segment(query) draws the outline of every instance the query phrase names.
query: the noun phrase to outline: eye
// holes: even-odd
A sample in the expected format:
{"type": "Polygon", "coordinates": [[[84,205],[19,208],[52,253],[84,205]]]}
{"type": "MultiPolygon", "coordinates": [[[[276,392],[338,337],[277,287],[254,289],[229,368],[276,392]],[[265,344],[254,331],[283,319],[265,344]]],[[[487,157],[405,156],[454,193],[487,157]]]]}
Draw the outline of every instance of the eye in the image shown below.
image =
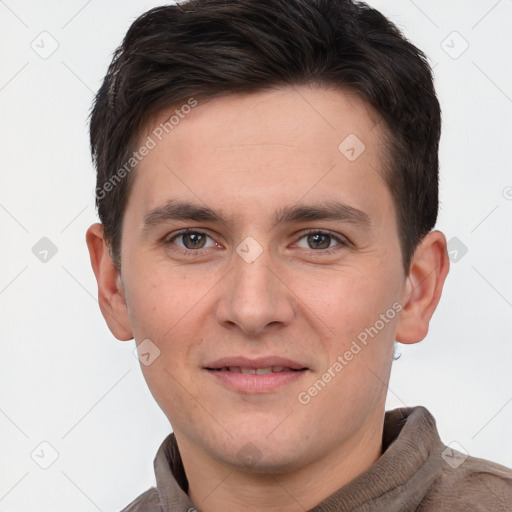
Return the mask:
{"type": "Polygon", "coordinates": [[[328,232],[320,231],[310,231],[302,236],[297,244],[298,247],[309,249],[314,249],[319,251],[332,252],[328,250],[340,246],[348,246],[348,241],[340,235],[335,235],[328,232]]]}
{"type": "Polygon", "coordinates": [[[206,249],[217,245],[212,238],[203,232],[190,230],[186,230],[174,235],[165,242],[169,244],[174,244],[178,247],[186,251],[193,251],[201,249],[206,249]]]}

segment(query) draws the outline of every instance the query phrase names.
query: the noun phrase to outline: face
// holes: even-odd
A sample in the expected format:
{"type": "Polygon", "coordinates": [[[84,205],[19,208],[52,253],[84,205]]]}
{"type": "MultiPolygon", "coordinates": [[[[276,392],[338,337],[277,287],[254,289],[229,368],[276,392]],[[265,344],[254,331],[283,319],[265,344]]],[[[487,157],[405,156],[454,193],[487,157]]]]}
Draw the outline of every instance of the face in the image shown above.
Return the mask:
{"type": "Polygon", "coordinates": [[[383,129],[375,114],[352,94],[322,88],[282,88],[271,92],[217,98],[192,108],[168,134],[154,130],[173,113],[164,112],[141,138],[141,146],[149,135],[157,142],[138,165],[124,217],[121,251],[121,278],[130,328],[137,343],[146,342],[148,365],[140,365],[152,393],[171,423],[179,443],[191,450],[235,468],[249,463],[254,471],[288,471],[361,443],[382,420],[386,388],[406,280],[403,270],[394,204],[384,179],[383,129]]]}

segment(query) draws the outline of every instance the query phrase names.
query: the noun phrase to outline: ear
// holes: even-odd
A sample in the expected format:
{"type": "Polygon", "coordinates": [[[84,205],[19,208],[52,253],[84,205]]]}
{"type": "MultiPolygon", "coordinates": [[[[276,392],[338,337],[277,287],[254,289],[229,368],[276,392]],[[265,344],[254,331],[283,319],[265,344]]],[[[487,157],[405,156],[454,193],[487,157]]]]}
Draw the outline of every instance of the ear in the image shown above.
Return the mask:
{"type": "Polygon", "coordinates": [[[439,302],[445,280],[449,270],[449,260],[447,252],[447,245],[445,236],[440,231],[432,231],[426,235],[415,251],[411,264],[409,274],[407,278],[402,301],[404,305],[396,331],[396,340],[402,343],[411,344],[423,340],[427,334],[430,320],[439,302]]]}
{"type": "Polygon", "coordinates": [[[96,223],[87,230],[86,239],[90,255],[91,264],[96,277],[98,288],[98,297],[100,308],[110,330],[115,337],[122,341],[129,340],[133,338],[124,291],[120,275],[112,260],[107,244],[104,238],[103,224],[96,223]]]}

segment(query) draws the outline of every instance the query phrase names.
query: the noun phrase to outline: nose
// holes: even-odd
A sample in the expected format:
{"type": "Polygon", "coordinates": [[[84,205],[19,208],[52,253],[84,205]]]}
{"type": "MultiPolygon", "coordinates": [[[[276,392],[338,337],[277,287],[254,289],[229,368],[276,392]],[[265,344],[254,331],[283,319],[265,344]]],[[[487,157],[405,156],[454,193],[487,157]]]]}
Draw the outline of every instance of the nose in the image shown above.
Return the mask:
{"type": "Polygon", "coordinates": [[[238,329],[248,336],[253,337],[290,324],[295,316],[295,297],[283,278],[272,264],[272,259],[267,250],[254,261],[248,262],[237,254],[234,255],[233,267],[222,282],[219,288],[219,298],[215,312],[216,320],[221,326],[231,329],[238,329]]]}

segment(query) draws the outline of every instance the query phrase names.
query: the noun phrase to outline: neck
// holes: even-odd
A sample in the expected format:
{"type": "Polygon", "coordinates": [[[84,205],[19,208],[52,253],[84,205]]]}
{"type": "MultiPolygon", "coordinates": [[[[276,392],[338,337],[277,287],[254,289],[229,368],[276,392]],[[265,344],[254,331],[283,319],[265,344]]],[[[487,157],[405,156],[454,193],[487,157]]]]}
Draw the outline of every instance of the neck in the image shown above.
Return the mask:
{"type": "Polygon", "coordinates": [[[175,432],[189,483],[188,494],[191,500],[205,512],[224,512],[228,510],[235,512],[295,512],[309,510],[369,469],[381,455],[383,416],[369,429],[365,429],[358,439],[352,439],[332,450],[325,456],[287,472],[256,472],[239,471],[223,464],[200,451],[184,437],[175,432]]]}

